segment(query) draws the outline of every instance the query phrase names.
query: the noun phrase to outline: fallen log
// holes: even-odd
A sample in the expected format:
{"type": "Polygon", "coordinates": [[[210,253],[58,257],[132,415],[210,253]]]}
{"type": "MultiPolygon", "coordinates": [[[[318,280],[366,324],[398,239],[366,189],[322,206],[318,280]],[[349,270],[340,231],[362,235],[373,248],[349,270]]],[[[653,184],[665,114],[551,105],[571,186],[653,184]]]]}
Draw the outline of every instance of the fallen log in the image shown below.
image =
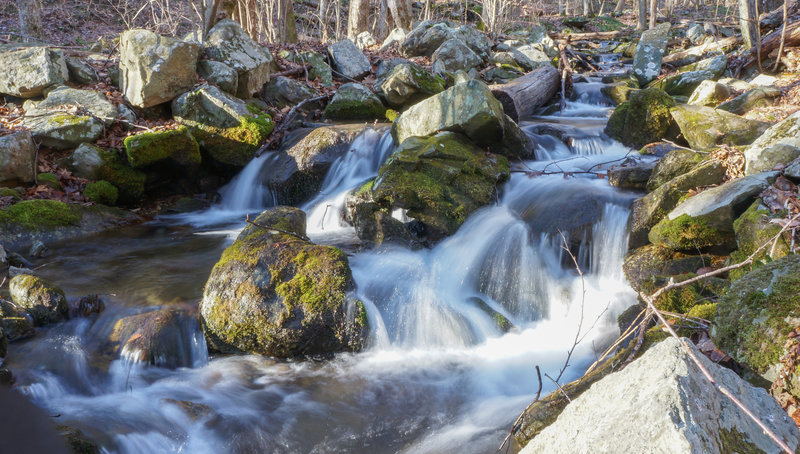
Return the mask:
{"type": "Polygon", "coordinates": [[[550,65],[535,70],[523,76],[504,84],[496,84],[489,87],[494,96],[500,101],[506,114],[515,121],[533,114],[534,110],[548,102],[558,91],[560,86],[560,75],[558,70],[550,65]]]}
{"type": "Polygon", "coordinates": [[[562,33],[555,33],[550,36],[554,39],[564,40],[568,42],[583,40],[611,40],[632,34],[633,30],[627,29],[623,30],[604,32],[595,32],[573,33],[566,34],[562,33]]]}
{"type": "Polygon", "coordinates": [[[682,60],[692,57],[701,57],[709,52],[718,51],[737,45],[742,40],[742,36],[733,36],[712,42],[692,47],[684,51],[676,52],[665,56],[662,60],[663,63],[679,66],[682,60]]]}

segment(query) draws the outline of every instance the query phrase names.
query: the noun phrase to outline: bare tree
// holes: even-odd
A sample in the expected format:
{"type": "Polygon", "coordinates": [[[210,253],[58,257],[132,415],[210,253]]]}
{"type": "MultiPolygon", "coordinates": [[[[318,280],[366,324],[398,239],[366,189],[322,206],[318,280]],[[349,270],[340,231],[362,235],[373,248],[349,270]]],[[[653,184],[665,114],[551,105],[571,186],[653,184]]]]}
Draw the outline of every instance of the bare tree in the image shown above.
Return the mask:
{"type": "Polygon", "coordinates": [[[647,0],[638,0],[637,5],[638,3],[638,30],[645,30],[647,27],[647,22],[646,18],[647,14],[647,0]]]}
{"type": "Polygon", "coordinates": [[[20,29],[21,33],[24,37],[25,41],[32,41],[41,40],[43,36],[42,21],[42,7],[39,0],[17,0],[17,6],[19,14],[20,29]]]}
{"type": "Polygon", "coordinates": [[[650,0],[650,15],[649,28],[655,28],[657,20],[657,0],[650,0]]]}
{"type": "Polygon", "coordinates": [[[358,34],[367,30],[370,10],[370,0],[351,0],[349,4],[347,34],[348,38],[355,39],[358,34]]]}
{"type": "Polygon", "coordinates": [[[617,4],[614,10],[615,13],[621,14],[623,11],[625,6],[626,0],[618,0],[617,4]]]}
{"type": "Polygon", "coordinates": [[[412,15],[411,0],[387,0],[387,4],[396,28],[401,28],[408,31],[411,27],[412,21],[412,15]]]}

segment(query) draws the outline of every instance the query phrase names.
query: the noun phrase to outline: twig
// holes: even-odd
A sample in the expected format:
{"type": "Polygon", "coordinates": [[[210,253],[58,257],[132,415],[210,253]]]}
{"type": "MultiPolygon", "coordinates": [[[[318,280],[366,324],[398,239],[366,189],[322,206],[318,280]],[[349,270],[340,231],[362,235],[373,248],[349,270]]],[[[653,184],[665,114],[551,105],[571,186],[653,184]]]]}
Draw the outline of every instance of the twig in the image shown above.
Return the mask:
{"type": "Polygon", "coordinates": [[[271,226],[267,226],[256,223],[250,220],[248,213],[245,220],[245,222],[254,226],[265,230],[269,232],[276,232],[281,233],[295,237],[305,241],[310,241],[308,237],[289,231],[281,229],[271,226]]]}
{"type": "MultiPolygon", "coordinates": [[[[508,442],[513,435],[514,430],[520,422],[525,412],[522,412],[515,421],[512,425],[511,428],[501,444],[496,451],[496,453],[500,451],[508,442]]],[[[538,387],[536,395],[533,401],[528,407],[539,400],[542,389],[542,381],[540,369],[538,365],[535,366],[538,382],[538,387]]],[[[510,448],[510,443],[506,449],[506,454],[510,448]]]]}
{"type": "Polygon", "coordinates": [[[562,393],[569,403],[571,403],[571,400],[568,395],[563,388],[559,383],[547,374],[544,375],[553,382],[558,388],[561,393],[562,393]]]}
{"type": "Polygon", "coordinates": [[[573,344],[567,353],[567,357],[555,381],[558,386],[558,382],[569,365],[570,359],[575,349],[580,342],[581,336],[581,332],[584,318],[585,300],[586,289],[585,288],[585,281],[583,273],[574,255],[569,249],[567,240],[563,232],[558,230],[563,242],[562,248],[571,258],[581,281],[581,289],[582,293],[581,300],[581,306],[580,317],[576,334],[573,344]]]}
{"type": "Polygon", "coordinates": [[[788,9],[787,4],[788,0],[784,0],[783,5],[783,25],[781,35],[780,45],[777,54],[775,63],[773,67],[773,72],[777,72],[780,62],[785,43],[786,31],[788,19],[788,9]]]}
{"type": "MultiPolygon", "coordinates": [[[[306,105],[315,102],[326,100],[334,95],[332,94],[326,94],[313,98],[307,99],[299,103],[289,111],[278,128],[273,132],[272,137],[281,137],[276,133],[279,133],[286,129],[292,122],[299,111],[301,109],[306,105]]],[[[258,149],[255,154],[256,157],[261,156],[273,142],[269,141],[258,149]]]]}

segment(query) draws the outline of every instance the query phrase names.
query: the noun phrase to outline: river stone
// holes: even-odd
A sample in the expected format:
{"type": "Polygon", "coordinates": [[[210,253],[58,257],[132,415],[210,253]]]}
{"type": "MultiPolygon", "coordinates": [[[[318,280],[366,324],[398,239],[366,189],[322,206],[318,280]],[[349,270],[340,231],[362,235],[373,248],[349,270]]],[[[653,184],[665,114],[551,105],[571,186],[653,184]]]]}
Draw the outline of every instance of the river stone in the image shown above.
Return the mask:
{"type": "Polygon", "coordinates": [[[58,287],[40,277],[29,275],[19,275],[10,280],[9,289],[12,301],[18,306],[30,313],[36,325],[40,326],[61,321],[68,318],[68,307],[66,298],[63,291],[58,287]]]}
{"type": "Polygon", "coordinates": [[[727,56],[723,54],[719,54],[679,68],[679,72],[684,73],[696,71],[710,71],[713,75],[712,79],[717,79],[722,76],[727,66],[727,56]]]}
{"type": "Polygon", "coordinates": [[[651,81],[657,78],[660,73],[662,60],[669,37],[670,23],[666,22],[655,27],[655,28],[644,31],[637,45],[633,66],[634,66],[633,72],[639,81],[640,85],[644,86],[651,81]]]}
{"type": "MultiPolygon", "coordinates": [[[[722,297],[718,304],[718,311],[711,334],[717,346],[753,372],[770,381],[774,381],[782,367],[780,361],[789,333],[800,325],[800,312],[796,303],[800,282],[800,255],[793,254],[762,266],[750,272],[733,282],[727,294],[722,297]]],[[[800,397],[800,392],[795,388],[794,395],[800,397]]]]}
{"type": "Polygon", "coordinates": [[[279,203],[297,205],[304,201],[318,192],[331,165],[348,151],[356,138],[366,129],[366,124],[360,124],[323,126],[312,130],[298,131],[307,133],[302,138],[293,140],[289,136],[284,141],[284,149],[275,153],[271,165],[264,170],[262,181],[275,190],[279,203]]]}
{"type": "Polygon", "coordinates": [[[121,89],[125,97],[132,105],[142,108],[154,106],[171,100],[192,87],[197,79],[196,66],[200,50],[199,44],[161,36],[144,29],[136,29],[123,32],[120,36],[120,55],[121,89]]]}
{"type": "Polygon", "coordinates": [[[408,32],[401,28],[394,28],[384,40],[380,47],[380,51],[384,51],[397,44],[398,45],[404,41],[408,32]]]}
{"type": "Polygon", "coordinates": [[[382,120],[385,116],[386,110],[381,101],[375,94],[362,84],[354,83],[347,83],[340,86],[323,112],[323,118],[336,121],[363,121],[382,120]]]}
{"type": "Polygon", "coordinates": [[[99,81],[97,74],[91,66],[78,57],[66,57],[65,62],[68,69],[69,78],[70,80],[80,84],[93,84],[99,81]]]}
{"type": "Polygon", "coordinates": [[[42,95],[46,89],[66,83],[69,78],[68,69],[63,54],[58,51],[44,47],[30,47],[0,52],[0,93],[25,98],[30,98],[42,95]]]}
{"type": "Polygon", "coordinates": [[[407,210],[407,215],[421,222],[426,228],[426,232],[431,239],[438,239],[453,234],[472,212],[493,202],[497,187],[508,179],[510,170],[507,158],[486,152],[476,146],[466,136],[451,132],[443,132],[431,137],[410,137],[403,141],[395,152],[380,168],[372,190],[375,202],[388,211],[398,208],[407,210]]]}
{"type": "Polygon", "coordinates": [[[788,164],[800,155],[800,111],[769,128],[746,149],[744,154],[746,159],[745,174],[750,175],[766,170],[770,170],[779,164],[788,164]]]}
{"type": "Polygon", "coordinates": [[[615,165],[609,168],[607,172],[608,181],[611,186],[627,189],[644,189],[656,165],[656,162],[636,162],[629,164],[615,165]]]}
{"type": "MultiPolygon", "coordinates": [[[[676,148],[666,153],[658,162],[645,189],[649,191],[653,191],[665,183],[696,168],[698,164],[708,159],[709,155],[681,148],[676,148]]],[[[707,183],[710,185],[716,183],[707,183]]]]}
{"type": "Polygon", "coordinates": [[[338,73],[337,75],[349,80],[359,80],[368,74],[371,70],[371,66],[369,61],[362,51],[349,39],[345,39],[336,43],[332,44],[328,47],[328,52],[330,56],[333,68],[338,73]]]}
{"type": "Polygon", "coordinates": [[[670,110],[670,113],[678,125],[684,137],[693,149],[701,151],[711,151],[719,145],[749,145],[770,127],[768,123],[747,119],[731,113],[708,107],[688,105],[680,105],[670,110]]]}
{"type": "Polygon", "coordinates": [[[52,113],[63,114],[65,109],[78,108],[85,112],[77,112],[88,114],[106,125],[111,125],[117,116],[117,109],[103,94],[92,90],[82,90],[61,86],[50,91],[45,99],[39,102],[28,100],[23,105],[26,116],[38,116],[52,113]]]}
{"type": "Polygon", "coordinates": [[[434,71],[440,74],[462,70],[467,71],[481,64],[481,59],[462,41],[454,38],[450,38],[441,45],[432,55],[433,67],[434,71]]]}
{"type": "Polygon", "coordinates": [[[533,156],[533,145],[515,123],[504,114],[502,106],[483,83],[473,80],[457,85],[414,105],[401,114],[393,124],[392,133],[396,143],[400,143],[412,136],[428,136],[440,131],[450,131],[462,133],[475,142],[478,146],[489,147],[493,152],[514,158],[529,158],[533,156]]]}
{"type": "Polygon", "coordinates": [[[359,49],[364,49],[369,48],[375,46],[377,42],[373,35],[369,31],[365,31],[360,33],[356,36],[356,44],[359,49]]]}
{"type": "Polygon", "coordinates": [[[717,108],[723,110],[740,115],[743,115],[753,109],[759,107],[764,107],[772,105],[775,99],[781,95],[781,90],[775,87],[769,86],[763,86],[750,89],[744,93],[734,98],[719,105],[717,108]]]}
{"type": "Polygon", "coordinates": [[[236,95],[238,88],[238,80],[239,76],[236,70],[224,63],[211,60],[202,60],[198,62],[197,69],[198,73],[208,82],[217,86],[222,90],[232,95],[236,95]]]}
{"type": "Polygon", "coordinates": [[[378,94],[391,106],[398,109],[404,109],[444,90],[446,85],[443,79],[413,63],[404,62],[396,65],[375,84],[378,88],[378,94]]]}
{"type": "MultiPolygon", "coordinates": [[[[12,342],[30,337],[35,334],[35,329],[33,323],[33,318],[31,314],[18,306],[6,300],[0,298],[0,327],[2,327],[8,340],[12,342]]],[[[12,278],[23,274],[15,274],[12,278]]]]}
{"type": "Polygon", "coordinates": [[[272,132],[274,125],[269,115],[213,86],[203,85],[176,98],[172,103],[172,111],[175,119],[188,127],[202,150],[220,164],[233,166],[243,166],[253,158],[255,152],[272,132]]]}
{"type": "Polygon", "coordinates": [[[21,131],[0,137],[0,183],[11,181],[15,181],[21,183],[29,183],[34,181],[36,173],[36,150],[31,133],[28,131],[21,131]]]}
{"type": "Polygon", "coordinates": [[[198,144],[191,134],[186,126],[182,125],[177,128],[163,131],[142,132],[125,138],[123,142],[128,161],[132,167],[137,168],[145,167],[168,160],[180,166],[195,166],[201,163],[201,156],[198,144]]]}
{"type": "Polygon", "coordinates": [[[237,89],[236,96],[243,98],[248,98],[261,91],[262,87],[270,80],[270,65],[273,59],[268,49],[261,47],[254,41],[250,37],[236,21],[225,19],[218,22],[209,32],[203,49],[206,57],[211,60],[222,62],[235,70],[238,75],[237,89]]]}
{"type": "Polygon", "coordinates": [[[253,221],[257,225],[248,224],[231,246],[224,251],[220,260],[214,267],[205,288],[199,311],[210,346],[222,351],[241,351],[283,358],[325,355],[343,351],[358,351],[363,347],[366,337],[366,312],[362,303],[349,296],[354,284],[346,255],[339,248],[316,245],[305,239],[305,213],[294,207],[277,207],[264,212],[253,221]]]}
{"type": "Polygon", "coordinates": [[[663,91],[657,88],[649,88],[633,93],[629,100],[617,106],[609,120],[604,131],[607,135],[621,142],[625,145],[638,149],[649,143],[658,141],[667,136],[674,123],[673,119],[668,110],[676,105],[675,101],[663,91]]]}
{"type": "Polygon", "coordinates": [[[726,248],[735,246],[733,225],[734,219],[750,205],[759,193],[765,189],[777,176],[778,172],[766,172],[742,177],[713,188],[707,189],[681,203],[676,207],[649,232],[649,240],[655,244],[662,244],[677,250],[687,250],[715,246],[726,248]]]}
{"type": "Polygon", "coordinates": [[[305,100],[316,97],[318,94],[314,89],[306,84],[284,76],[279,76],[271,79],[264,89],[264,100],[279,109],[289,106],[294,106],[305,100]]]}
{"type": "MultiPolygon", "coordinates": [[[[738,452],[779,453],[780,449],[740,408],[714,388],[676,339],[668,338],[652,347],[623,370],[605,377],[572,401],[553,424],[546,428],[520,452],[529,453],[660,452],[700,452],[717,453],[738,452]]],[[[687,340],[694,354],[716,382],[728,389],[762,420],[768,421],[771,429],[794,450],[800,442],[800,433],[794,423],[766,391],[748,384],[732,371],[712,362],[687,340]]]]}
{"type": "Polygon", "coordinates": [[[701,82],[689,98],[688,104],[710,107],[716,107],[730,96],[730,90],[724,85],[711,80],[706,80],[701,82]]]}
{"type": "Polygon", "coordinates": [[[172,369],[180,367],[193,367],[206,356],[197,357],[193,348],[199,341],[203,344],[197,316],[198,312],[196,308],[187,306],[178,306],[165,308],[120,318],[115,324],[107,340],[108,344],[103,348],[116,358],[122,358],[135,363],[142,363],[172,369]]]}

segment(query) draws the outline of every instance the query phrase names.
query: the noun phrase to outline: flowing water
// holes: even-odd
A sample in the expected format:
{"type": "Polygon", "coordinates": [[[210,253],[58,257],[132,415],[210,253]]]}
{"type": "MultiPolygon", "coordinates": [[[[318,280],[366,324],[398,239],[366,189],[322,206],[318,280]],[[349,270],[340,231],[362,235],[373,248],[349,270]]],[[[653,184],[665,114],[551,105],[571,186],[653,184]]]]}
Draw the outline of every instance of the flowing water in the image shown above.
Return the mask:
{"type": "MultiPolygon", "coordinates": [[[[260,184],[259,173],[275,157],[268,154],[253,161],[223,190],[220,204],[205,212],[161,221],[54,248],[51,262],[40,274],[61,284],[69,295],[103,293],[108,308],[96,318],[75,319],[40,332],[33,340],[12,344],[7,363],[18,379],[18,389],[57,418],[58,423],[77,427],[103,444],[104,453],[304,453],[313,452],[384,453],[493,453],[522,409],[532,400],[538,386],[534,367],[557,378],[576,337],[581,338],[560,381],[564,383],[578,377],[617,333],[615,314],[636,302],[621,273],[629,205],[635,195],[614,189],[596,174],[631,151],[600,135],[610,107],[599,96],[599,83],[576,84],[577,96],[560,115],[535,118],[521,126],[528,131],[545,124],[565,130],[567,144],[530,132],[538,142],[537,160],[518,165],[495,205],[476,211],[456,234],[431,249],[415,251],[392,245],[353,253],[350,259],[358,296],[367,305],[371,336],[369,347],[360,354],[341,354],[328,361],[282,362],[251,355],[208,358],[196,321],[187,322],[183,328],[186,355],[193,367],[170,369],[143,365],[126,356],[107,358],[96,347],[120,317],[175,304],[197,304],[209,271],[242,223],[243,213],[256,213],[275,202],[271,192],[260,184]],[[562,237],[551,229],[555,221],[575,226],[562,237]],[[563,245],[569,243],[585,276],[581,278],[563,245]],[[498,313],[515,326],[506,333],[497,326],[498,313]]],[[[368,129],[330,170],[319,195],[303,207],[308,214],[309,232],[318,243],[337,243],[354,232],[340,220],[346,193],[374,175],[393,149],[389,135],[368,129]]],[[[555,389],[552,381],[544,380],[543,394],[555,389]]]]}

